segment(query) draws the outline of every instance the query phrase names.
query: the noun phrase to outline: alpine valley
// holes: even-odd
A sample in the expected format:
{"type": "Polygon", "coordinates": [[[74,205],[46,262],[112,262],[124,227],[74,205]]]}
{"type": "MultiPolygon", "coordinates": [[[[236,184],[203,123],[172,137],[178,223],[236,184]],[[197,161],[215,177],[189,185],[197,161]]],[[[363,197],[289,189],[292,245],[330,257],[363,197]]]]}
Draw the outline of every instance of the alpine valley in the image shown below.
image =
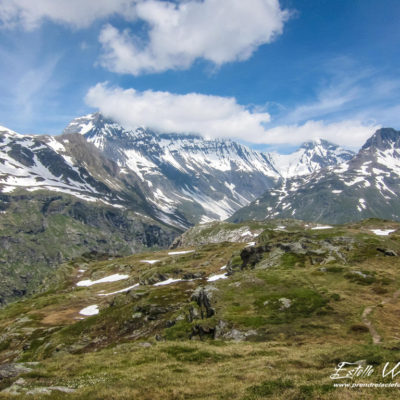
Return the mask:
{"type": "MultiPolygon", "coordinates": [[[[380,128],[356,154],[324,140],[307,141],[291,155],[261,153],[230,140],[207,140],[199,136],[158,133],[142,127],[128,129],[98,113],[73,120],[59,136],[22,135],[0,127],[0,297],[0,398],[11,399],[211,399],[255,400],[260,399],[353,399],[354,389],[332,385],[336,365],[344,361],[381,370],[387,363],[395,365],[400,357],[398,318],[400,231],[400,131],[380,128]]],[[[398,398],[398,388],[359,388],[361,399],[398,398]]],[[[392,383],[388,375],[381,382],[392,383]]]]}
{"type": "Polygon", "coordinates": [[[317,170],[327,165],[335,165],[351,158],[351,152],[324,141],[308,142],[292,155],[265,154],[229,140],[207,140],[195,135],[159,134],[144,128],[127,129],[100,114],[96,113],[73,120],[60,136],[20,135],[6,128],[0,128],[0,183],[1,233],[0,302],[19,297],[35,290],[49,272],[62,262],[88,252],[127,255],[147,248],[168,246],[178,234],[195,224],[225,219],[260,196],[269,188],[273,188],[285,177],[317,170]]]}

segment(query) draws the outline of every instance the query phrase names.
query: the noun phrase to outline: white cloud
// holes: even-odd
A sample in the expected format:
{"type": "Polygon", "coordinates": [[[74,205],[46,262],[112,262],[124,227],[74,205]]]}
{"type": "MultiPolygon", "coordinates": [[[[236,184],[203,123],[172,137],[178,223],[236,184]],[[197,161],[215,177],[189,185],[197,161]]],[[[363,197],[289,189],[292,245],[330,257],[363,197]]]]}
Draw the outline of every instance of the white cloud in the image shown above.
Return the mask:
{"type": "Polygon", "coordinates": [[[344,146],[355,147],[361,146],[377,127],[375,123],[366,125],[358,121],[344,121],[336,123],[325,123],[321,121],[309,121],[301,125],[284,125],[272,128],[266,127],[270,120],[270,115],[266,112],[251,110],[240,104],[233,98],[222,97],[192,93],[183,95],[166,92],[150,91],[139,92],[133,89],[112,88],[103,83],[92,87],[87,94],[86,99],[87,104],[98,109],[105,115],[119,122],[124,126],[132,128],[143,126],[162,132],[189,133],[198,133],[209,138],[219,138],[226,137],[243,140],[254,143],[266,144],[295,145],[311,139],[321,138],[338,143],[344,146]]]}
{"type": "Polygon", "coordinates": [[[260,140],[265,131],[261,124],[269,122],[270,118],[269,114],[260,112],[253,113],[245,107],[238,104],[234,98],[221,97],[194,93],[182,95],[150,90],[142,92],[131,89],[111,88],[104,84],[97,84],[88,91],[86,98],[87,104],[100,110],[103,114],[116,120],[125,126],[133,128],[143,126],[162,132],[189,133],[198,133],[208,137],[230,137],[241,138],[248,134],[260,140]]]}
{"type": "Polygon", "coordinates": [[[134,7],[137,1],[135,0],[0,0],[0,25],[8,27],[12,27],[16,25],[21,25],[28,30],[36,28],[46,19],[59,23],[71,25],[76,28],[82,28],[88,26],[96,20],[110,16],[114,14],[119,14],[129,19],[134,18],[134,7]]]}
{"type": "Polygon", "coordinates": [[[372,122],[366,123],[356,120],[346,120],[338,122],[333,122],[329,123],[322,121],[309,120],[303,124],[283,125],[266,130],[265,134],[268,139],[265,143],[272,144],[291,144],[296,145],[314,139],[321,138],[345,147],[356,149],[360,147],[380,126],[372,122]]]}
{"type": "Polygon", "coordinates": [[[146,72],[159,72],[171,69],[184,69],[189,67],[198,59],[205,59],[219,66],[227,62],[247,60],[260,45],[271,42],[276,36],[282,33],[284,24],[290,13],[280,8],[279,0],[180,0],[176,1],[154,0],[0,0],[0,26],[10,27],[21,26],[29,30],[37,28],[46,20],[71,26],[75,28],[85,28],[98,19],[105,19],[113,15],[118,15],[129,22],[142,21],[145,25],[145,39],[127,29],[122,31],[109,24],[104,25],[99,36],[104,52],[101,58],[101,64],[112,71],[137,75],[146,72]]]}
{"type": "Polygon", "coordinates": [[[136,7],[137,18],[148,24],[148,37],[145,41],[128,30],[120,31],[111,25],[105,25],[99,37],[105,51],[101,60],[103,66],[115,72],[132,74],[136,75],[147,72],[160,72],[169,69],[182,69],[190,67],[194,61],[201,58],[210,61],[218,66],[228,62],[247,60],[260,45],[271,42],[276,36],[282,33],[284,23],[290,14],[280,8],[279,0],[224,0],[184,1],[178,4],[157,0],[149,0],[138,3],[136,7]]]}

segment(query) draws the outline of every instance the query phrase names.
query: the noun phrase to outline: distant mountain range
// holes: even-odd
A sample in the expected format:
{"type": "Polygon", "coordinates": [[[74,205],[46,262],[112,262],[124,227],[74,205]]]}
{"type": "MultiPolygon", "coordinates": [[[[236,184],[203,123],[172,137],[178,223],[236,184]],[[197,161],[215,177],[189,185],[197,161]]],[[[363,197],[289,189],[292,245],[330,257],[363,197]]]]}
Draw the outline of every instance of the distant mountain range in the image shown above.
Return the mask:
{"type": "Polygon", "coordinates": [[[98,113],[74,119],[60,136],[21,135],[0,127],[0,189],[3,194],[14,194],[21,190],[33,193],[41,189],[71,195],[84,201],[135,212],[138,217],[149,218],[156,223],[174,227],[182,231],[195,224],[230,218],[234,221],[249,219],[282,218],[293,218],[331,223],[339,223],[371,217],[400,219],[400,207],[398,203],[400,164],[399,132],[389,128],[379,130],[371,137],[357,154],[321,139],[304,143],[296,152],[286,155],[259,152],[230,140],[208,140],[196,135],[158,133],[142,127],[128,129],[98,113]]]}
{"type": "Polygon", "coordinates": [[[329,166],[336,165],[349,160],[356,154],[352,151],[344,149],[339,146],[322,139],[316,139],[316,140],[303,143],[298,150],[290,154],[282,154],[272,153],[271,156],[274,167],[278,170],[281,177],[287,178],[309,174],[329,166]]]}
{"type": "Polygon", "coordinates": [[[236,211],[258,198],[268,189],[273,188],[282,178],[309,173],[330,165],[335,165],[351,158],[354,153],[322,140],[305,143],[299,150],[290,155],[269,154],[256,151],[230,140],[207,140],[195,135],[160,134],[144,128],[128,129],[98,113],[72,120],[61,136],[46,136],[20,135],[5,128],[0,128],[0,185],[2,193],[12,193],[19,188],[34,191],[41,189],[70,194],[83,200],[91,202],[95,201],[115,207],[132,210],[183,230],[196,223],[227,219],[236,211]]]}
{"type": "Polygon", "coordinates": [[[393,220],[400,220],[400,132],[390,128],[380,129],[368,140],[357,154],[346,162],[320,169],[308,175],[292,177],[284,180],[276,187],[266,192],[263,196],[237,212],[231,218],[232,222],[253,219],[260,220],[274,218],[294,218],[309,221],[331,223],[344,223],[350,221],[356,221],[371,217],[375,217],[393,220]]]}

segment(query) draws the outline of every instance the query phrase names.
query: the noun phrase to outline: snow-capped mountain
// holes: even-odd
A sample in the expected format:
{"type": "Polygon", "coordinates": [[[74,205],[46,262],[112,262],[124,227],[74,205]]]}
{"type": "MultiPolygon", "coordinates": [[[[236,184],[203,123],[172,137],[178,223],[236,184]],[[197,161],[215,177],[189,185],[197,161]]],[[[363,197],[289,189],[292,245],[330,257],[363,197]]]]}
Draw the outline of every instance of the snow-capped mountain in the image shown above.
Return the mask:
{"type": "Polygon", "coordinates": [[[258,152],[230,140],[206,140],[200,136],[158,133],[142,127],[128,129],[98,113],[74,119],[60,136],[21,135],[4,128],[0,128],[0,192],[13,193],[20,189],[31,191],[43,190],[66,193],[90,202],[98,202],[122,209],[128,209],[173,226],[183,229],[200,222],[225,219],[263,194],[267,189],[275,187],[285,177],[296,173],[300,174],[340,162],[351,157],[351,153],[325,141],[308,142],[292,155],[281,156],[258,152]]]}
{"type": "Polygon", "coordinates": [[[262,197],[232,216],[232,220],[237,221],[249,219],[282,218],[292,218],[329,223],[341,223],[375,217],[396,220],[400,220],[400,132],[390,128],[384,128],[377,131],[351,160],[336,166],[331,166],[308,175],[296,177],[284,180],[280,186],[266,192],[262,197]]]}
{"type": "MultiPolygon", "coordinates": [[[[0,192],[6,195],[13,195],[14,200],[18,200],[18,194],[25,190],[34,195],[37,191],[70,195],[86,202],[135,212],[139,219],[147,218],[147,223],[153,218],[158,219],[156,214],[158,210],[151,206],[146,200],[145,195],[135,174],[122,172],[117,164],[103,156],[101,152],[81,135],[77,134],[66,134],[58,136],[21,135],[5,128],[0,128],[0,192]]],[[[181,221],[177,217],[177,225],[181,221]]]]}
{"type": "Polygon", "coordinates": [[[90,171],[90,159],[95,158],[96,149],[77,135],[66,135],[57,137],[30,135],[21,135],[2,127],[0,127],[0,184],[2,193],[9,193],[21,188],[31,191],[46,190],[70,194],[87,201],[100,201],[106,204],[113,201],[112,188],[105,185],[104,181],[113,177],[115,189],[120,190],[122,186],[117,186],[114,174],[116,170],[107,172],[106,169],[111,163],[99,154],[96,155],[100,158],[97,168],[90,171]],[[86,152],[87,156],[84,163],[81,156],[86,152]],[[76,154],[79,148],[80,155],[76,154]]]}
{"type": "Polygon", "coordinates": [[[306,175],[325,167],[342,163],[351,159],[355,153],[349,150],[344,149],[339,146],[322,139],[318,139],[303,143],[298,150],[290,154],[284,154],[272,153],[271,156],[273,164],[283,178],[287,178],[295,176],[306,175]]]}
{"type": "Polygon", "coordinates": [[[208,140],[196,135],[159,134],[147,129],[141,128],[129,130],[97,113],[76,119],[65,129],[65,133],[78,132],[97,147],[105,156],[116,162],[123,172],[134,172],[142,183],[148,201],[160,210],[158,217],[168,223],[173,223],[175,214],[179,212],[185,215],[190,224],[218,219],[224,219],[262,194],[267,188],[272,187],[281,176],[272,164],[269,155],[254,151],[244,146],[229,140],[208,140]]]}

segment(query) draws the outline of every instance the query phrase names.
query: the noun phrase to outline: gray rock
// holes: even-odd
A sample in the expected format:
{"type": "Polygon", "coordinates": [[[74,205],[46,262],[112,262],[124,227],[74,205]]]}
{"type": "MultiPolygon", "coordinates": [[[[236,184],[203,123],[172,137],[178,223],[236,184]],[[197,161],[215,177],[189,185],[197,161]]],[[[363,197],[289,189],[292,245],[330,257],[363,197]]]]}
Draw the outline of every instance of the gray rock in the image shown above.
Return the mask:
{"type": "Polygon", "coordinates": [[[215,328],[215,339],[223,337],[226,331],[227,325],[227,323],[222,320],[219,320],[218,323],[215,328]]]}
{"type": "Polygon", "coordinates": [[[383,253],[384,255],[389,256],[397,256],[397,253],[395,251],[388,249],[381,248],[377,248],[377,250],[383,253]]]}
{"type": "Polygon", "coordinates": [[[236,329],[232,329],[232,330],[225,334],[224,337],[226,339],[230,339],[236,341],[243,341],[246,339],[246,335],[242,332],[236,329]]]}
{"type": "Polygon", "coordinates": [[[138,346],[145,348],[148,348],[152,346],[152,344],[148,342],[140,342],[142,343],[138,343],[138,346]]]}
{"type": "Polygon", "coordinates": [[[336,258],[331,255],[327,257],[327,258],[323,260],[321,264],[323,265],[327,264],[331,262],[335,262],[337,261],[336,258]]]}
{"type": "Polygon", "coordinates": [[[291,300],[287,298],[280,298],[279,300],[281,304],[281,305],[280,309],[282,310],[287,309],[291,307],[291,300]]]}
{"type": "Polygon", "coordinates": [[[77,390],[72,388],[61,386],[51,386],[47,388],[52,391],[59,391],[65,393],[72,393],[76,391],[77,390]]]}
{"type": "Polygon", "coordinates": [[[181,314],[176,317],[176,321],[181,321],[185,319],[185,316],[182,314],[181,314]]]}
{"type": "Polygon", "coordinates": [[[189,308],[189,322],[192,322],[194,320],[199,319],[201,318],[201,314],[200,310],[196,307],[193,307],[193,306],[189,308]]]}
{"type": "Polygon", "coordinates": [[[12,395],[19,395],[21,393],[21,389],[20,385],[19,385],[14,384],[9,387],[5,389],[2,390],[1,393],[12,395]]]}
{"type": "Polygon", "coordinates": [[[35,387],[37,388],[33,388],[26,392],[27,395],[37,395],[41,394],[50,395],[52,392],[50,388],[44,387],[35,387]]]}
{"type": "Polygon", "coordinates": [[[23,373],[27,373],[32,371],[32,368],[30,368],[24,363],[10,363],[6,364],[0,365],[0,380],[7,378],[12,378],[17,376],[23,373]]]}
{"type": "Polygon", "coordinates": [[[192,293],[191,300],[196,302],[200,309],[201,319],[212,317],[215,313],[215,311],[211,305],[213,297],[213,293],[218,289],[213,286],[209,285],[205,287],[199,287],[192,293]]]}

